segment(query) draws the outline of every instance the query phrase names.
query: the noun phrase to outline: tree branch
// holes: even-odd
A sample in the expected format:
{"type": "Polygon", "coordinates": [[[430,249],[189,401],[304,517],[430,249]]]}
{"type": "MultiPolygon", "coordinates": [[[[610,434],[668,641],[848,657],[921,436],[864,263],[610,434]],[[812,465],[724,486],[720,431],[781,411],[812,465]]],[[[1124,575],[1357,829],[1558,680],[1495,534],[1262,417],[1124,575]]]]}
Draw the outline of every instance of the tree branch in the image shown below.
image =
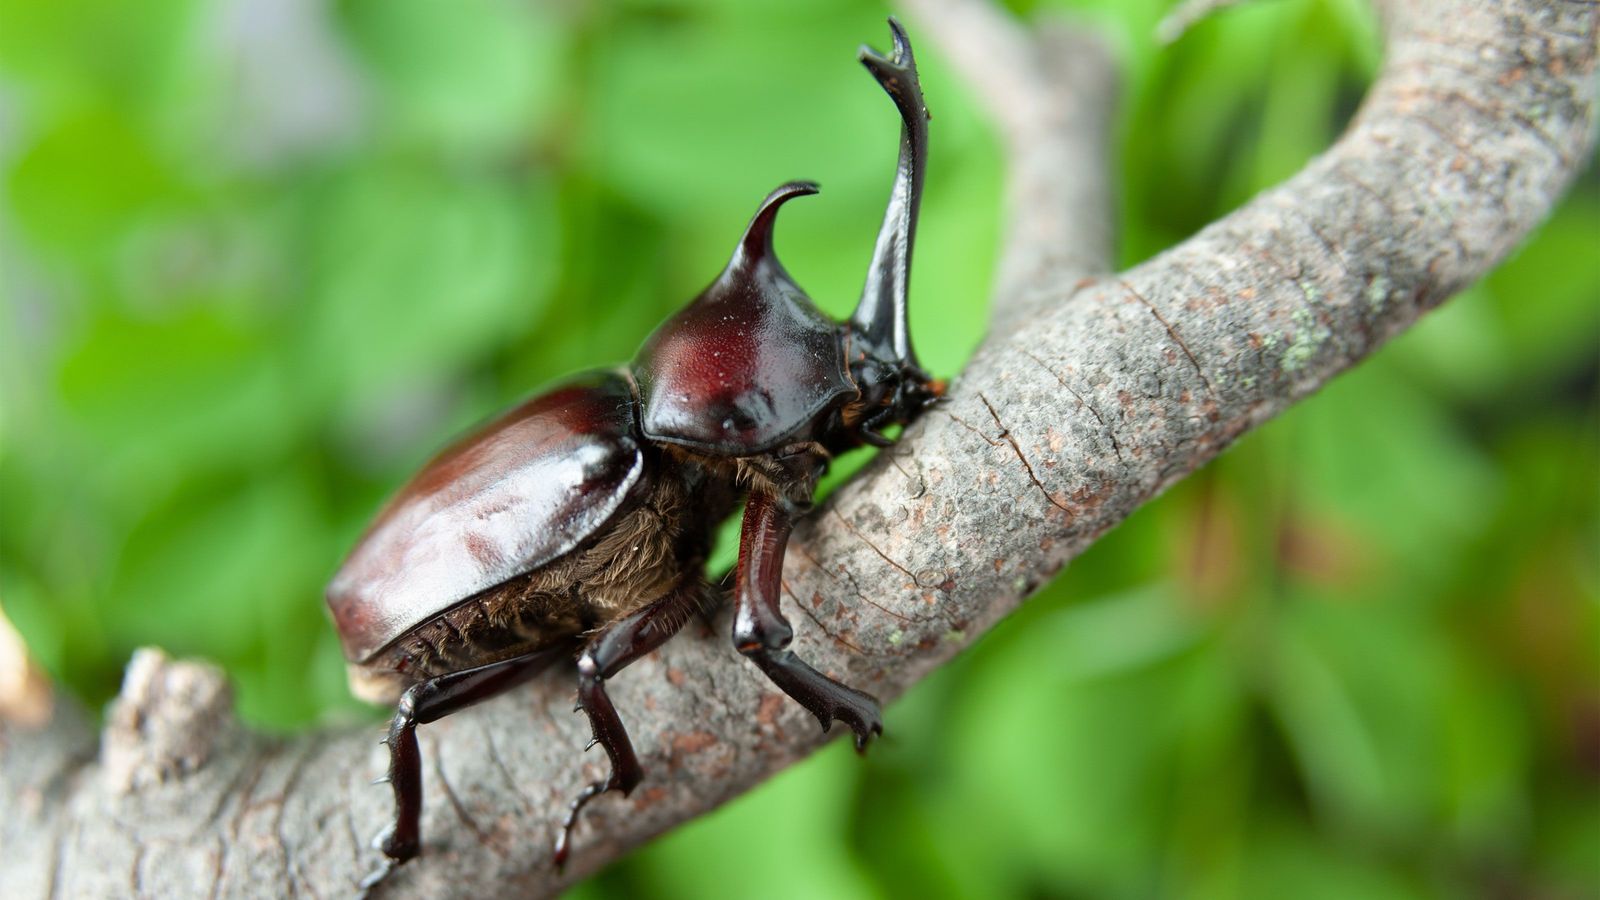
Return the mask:
{"type": "MultiPolygon", "coordinates": [[[[1011,138],[1013,220],[999,290],[1029,317],[1026,333],[997,327],[939,406],[797,531],[784,573],[788,602],[818,626],[798,628],[798,651],[820,668],[890,700],[974,640],[1098,536],[1242,434],[1308,394],[1488,270],[1546,215],[1589,153],[1598,6],[1569,0],[1397,0],[1384,10],[1390,36],[1387,66],[1345,136],[1296,176],[1185,242],[1128,272],[1075,289],[1067,283],[1104,263],[1103,200],[1077,201],[1104,173],[1091,148],[1074,145],[1072,115],[1053,116],[1041,98],[1073,110],[1072,81],[1039,80],[1052,54],[975,52],[970,69],[994,75],[989,101],[1011,138]]],[[[368,784],[384,768],[375,730],[337,731],[281,740],[245,733],[220,714],[219,674],[141,655],[100,741],[64,706],[44,729],[0,725],[1,896],[195,895],[203,884],[219,895],[348,894],[378,859],[365,842],[389,818],[389,793],[368,784]]],[[[727,647],[725,619],[715,632],[694,628],[617,679],[612,694],[628,718],[649,776],[633,797],[597,800],[577,834],[576,856],[564,877],[549,871],[550,845],[565,802],[604,765],[597,753],[583,758],[584,723],[570,711],[571,683],[555,678],[421,729],[429,797],[424,858],[395,872],[380,890],[394,896],[548,895],[650,838],[741,793],[819,746],[816,724],[727,647]]],[[[929,30],[940,30],[945,14],[973,17],[947,41],[953,58],[987,28],[1011,41],[1036,41],[983,6],[918,4],[929,30]]]]}

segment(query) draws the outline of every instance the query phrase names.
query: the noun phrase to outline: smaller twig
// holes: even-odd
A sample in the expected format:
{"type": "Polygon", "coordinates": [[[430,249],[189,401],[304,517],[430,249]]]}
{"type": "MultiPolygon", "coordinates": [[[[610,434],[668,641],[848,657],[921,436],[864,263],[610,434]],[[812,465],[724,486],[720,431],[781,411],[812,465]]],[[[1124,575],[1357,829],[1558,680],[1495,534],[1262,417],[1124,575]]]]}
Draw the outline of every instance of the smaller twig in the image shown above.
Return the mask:
{"type": "Polygon", "coordinates": [[[0,609],[0,721],[7,721],[27,727],[40,727],[50,718],[54,700],[48,679],[29,657],[20,637],[0,609]]]}
{"type": "Polygon", "coordinates": [[[1246,0],[1184,0],[1156,25],[1156,37],[1163,44],[1174,43],[1199,21],[1222,9],[1240,4],[1246,0]]]}
{"type": "Polygon", "coordinates": [[[1109,152],[1112,110],[1118,87],[1115,63],[1097,35],[1055,19],[1030,30],[991,3],[980,0],[904,0],[906,8],[970,86],[999,131],[1007,156],[1006,223],[993,298],[993,325],[998,331],[1026,316],[1042,299],[1066,296],[1072,283],[1108,272],[1113,260],[1112,196],[1109,152]]]}
{"type": "Polygon", "coordinates": [[[122,689],[109,711],[103,735],[100,760],[106,783],[121,795],[178,779],[204,765],[214,752],[221,738],[234,727],[231,691],[222,672],[214,666],[190,662],[172,662],[159,650],[148,648],[137,651],[127,667],[122,689]]]}

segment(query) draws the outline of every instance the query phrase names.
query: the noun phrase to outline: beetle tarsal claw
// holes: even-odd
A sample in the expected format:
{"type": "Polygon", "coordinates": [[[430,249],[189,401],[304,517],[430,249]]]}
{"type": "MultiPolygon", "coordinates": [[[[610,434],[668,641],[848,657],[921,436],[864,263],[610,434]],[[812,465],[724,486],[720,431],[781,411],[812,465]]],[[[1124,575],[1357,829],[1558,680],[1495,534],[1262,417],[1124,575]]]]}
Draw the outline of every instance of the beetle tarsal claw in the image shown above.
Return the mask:
{"type": "Polygon", "coordinates": [[[881,54],[864,44],[858,51],[858,59],[887,90],[898,91],[900,87],[900,79],[907,77],[911,73],[909,68],[881,54]]]}
{"type": "Polygon", "coordinates": [[[358,897],[365,898],[371,890],[383,881],[393,870],[396,864],[386,857],[379,867],[365,876],[358,884],[359,893],[358,897]]]}
{"type": "Polygon", "coordinates": [[[892,56],[884,54],[869,45],[863,44],[858,50],[858,58],[870,67],[888,69],[900,74],[906,74],[914,71],[914,61],[908,37],[899,23],[893,16],[887,20],[892,34],[893,50],[892,56]]]}
{"type": "Polygon", "coordinates": [[[619,787],[614,775],[604,780],[592,782],[586,786],[570,804],[568,814],[559,831],[551,862],[558,872],[563,871],[571,846],[571,835],[581,811],[589,801],[612,789],[619,787]]]}
{"type": "Polygon", "coordinates": [[[861,428],[860,435],[865,442],[877,448],[885,448],[892,447],[895,442],[872,425],[868,425],[861,428]]]}
{"type": "Polygon", "coordinates": [[[855,748],[858,753],[864,753],[873,737],[881,737],[883,730],[881,722],[873,721],[866,730],[857,730],[855,737],[855,748]]]}

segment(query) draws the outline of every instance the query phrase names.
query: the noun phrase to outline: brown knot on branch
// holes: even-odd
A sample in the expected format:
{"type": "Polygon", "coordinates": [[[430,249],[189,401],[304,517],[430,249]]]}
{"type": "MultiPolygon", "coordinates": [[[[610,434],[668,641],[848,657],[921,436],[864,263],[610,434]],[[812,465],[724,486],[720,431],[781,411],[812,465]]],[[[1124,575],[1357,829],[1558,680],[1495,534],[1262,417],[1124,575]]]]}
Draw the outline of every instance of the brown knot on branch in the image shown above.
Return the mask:
{"type": "Polygon", "coordinates": [[[157,648],[138,649],[127,667],[121,691],[110,708],[102,735],[99,762],[106,788],[118,793],[129,793],[179,780],[204,766],[233,725],[231,692],[221,671],[213,666],[191,662],[174,662],[157,648]]]}

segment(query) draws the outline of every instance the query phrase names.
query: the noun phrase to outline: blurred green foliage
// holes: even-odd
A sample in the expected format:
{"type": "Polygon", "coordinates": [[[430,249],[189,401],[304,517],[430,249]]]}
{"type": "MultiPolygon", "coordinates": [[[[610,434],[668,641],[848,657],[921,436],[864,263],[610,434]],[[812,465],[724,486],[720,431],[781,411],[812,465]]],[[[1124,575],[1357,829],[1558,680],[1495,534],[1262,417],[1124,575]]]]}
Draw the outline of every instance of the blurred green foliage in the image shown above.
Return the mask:
{"type": "MultiPolygon", "coordinates": [[[[651,327],[714,275],[756,200],[782,179],[816,177],[827,192],[786,212],[780,241],[788,267],[830,311],[847,311],[859,286],[889,179],[897,125],[890,107],[850,58],[859,41],[885,42],[881,8],[858,2],[395,0],[167,0],[5,0],[0,38],[0,166],[4,173],[0,600],[43,665],[92,704],[109,697],[131,649],[147,642],[226,664],[248,720],[280,729],[354,714],[319,589],[383,496],[448,436],[562,372],[627,358],[651,327]]],[[[1580,896],[1600,886],[1600,596],[1596,360],[1600,321],[1600,193],[1592,170],[1551,220],[1500,269],[1380,354],[1133,517],[1003,625],[889,711],[890,737],[861,764],[840,745],[614,867],[574,893],[685,899],[760,891],[765,897],[1580,896]]],[[[1166,2],[1086,0],[1075,11],[1107,29],[1127,66],[1118,143],[1124,263],[1150,256],[1290,173],[1335,138],[1378,64],[1375,24],[1348,0],[1262,2],[1219,14],[1167,49],[1150,38],[1166,2]]],[[[952,374],[979,337],[998,226],[999,155],[977,111],[931,45],[921,47],[935,139],[915,280],[914,329],[930,367],[952,374]]]]}

